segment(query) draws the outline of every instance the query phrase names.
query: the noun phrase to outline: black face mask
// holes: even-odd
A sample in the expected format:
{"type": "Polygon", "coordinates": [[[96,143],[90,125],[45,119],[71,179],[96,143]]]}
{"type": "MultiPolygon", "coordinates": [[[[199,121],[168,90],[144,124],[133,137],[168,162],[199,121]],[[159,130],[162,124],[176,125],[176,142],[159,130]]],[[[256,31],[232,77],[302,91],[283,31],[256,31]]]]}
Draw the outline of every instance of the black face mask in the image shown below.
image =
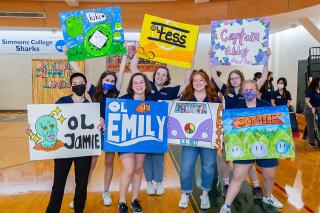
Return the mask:
{"type": "Polygon", "coordinates": [[[86,87],[86,86],[87,85],[84,84],[80,85],[72,86],[72,90],[76,95],[81,96],[84,94],[86,87]]]}

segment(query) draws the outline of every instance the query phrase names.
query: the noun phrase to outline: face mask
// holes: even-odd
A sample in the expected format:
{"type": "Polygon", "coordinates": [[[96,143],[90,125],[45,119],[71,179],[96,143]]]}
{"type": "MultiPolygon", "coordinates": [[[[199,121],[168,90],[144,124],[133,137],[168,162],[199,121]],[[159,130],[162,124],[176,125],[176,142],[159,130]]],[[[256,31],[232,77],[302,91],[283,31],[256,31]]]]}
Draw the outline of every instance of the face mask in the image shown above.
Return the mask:
{"type": "Polygon", "coordinates": [[[102,85],[103,89],[109,91],[115,88],[115,84],[104,82],[102,85]]]}
{"type": "Polygon", "coordinates": [[[277,85],[278,89],[283,89],[284,87],[284,85],[283,84],[279,84],[277,85]]]}
{"type": "Polygon", "coordinates": [[[273,80],[273,76],[272,79],[271,77],[269,81],[272,82],[273,80]]]}
{"type": "Polygon", "coordinates": [[[255,97],[256,99],[256,92],[254,91],[244,91],[243,94],[243,98],[244,96],[245,100],[249,100],[249,101],[254,99],[255,97]]]}
{"type": "Polygon", "coordinates": [[[72,90],[76,95],[81,96],[83,95],[86,89],[86,85],[84,84],[80,85],[72,86],[72,90]]]}

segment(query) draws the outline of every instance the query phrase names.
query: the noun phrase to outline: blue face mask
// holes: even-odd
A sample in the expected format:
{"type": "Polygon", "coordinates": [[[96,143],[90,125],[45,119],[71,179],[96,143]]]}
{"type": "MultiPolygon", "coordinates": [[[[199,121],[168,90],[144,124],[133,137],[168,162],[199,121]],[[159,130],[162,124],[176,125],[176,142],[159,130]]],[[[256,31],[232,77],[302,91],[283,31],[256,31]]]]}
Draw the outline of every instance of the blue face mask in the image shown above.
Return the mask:
{"type": "Polygon", "coordinates": [[[243,94],[242,94],[245,99],[245,100],[249,100],[249,101],[254,99],[255,98],[256,98],[257,93],[254,91],[244,91],[243,94]]]}
{"type": "Polygon", "coordinates": [[[115,84],[104,82],[102,85],[103,89],[109,91],[115,88],[115,84]]]}

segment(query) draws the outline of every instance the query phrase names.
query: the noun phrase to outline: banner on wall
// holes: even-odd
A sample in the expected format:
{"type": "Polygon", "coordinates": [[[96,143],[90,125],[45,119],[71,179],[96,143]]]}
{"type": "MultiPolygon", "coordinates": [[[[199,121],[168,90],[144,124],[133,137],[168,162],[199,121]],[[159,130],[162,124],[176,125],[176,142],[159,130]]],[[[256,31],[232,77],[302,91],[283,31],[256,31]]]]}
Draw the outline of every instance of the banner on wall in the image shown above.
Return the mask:
{"type": "Polygon", "coordinates": [[[295,156],[293,148],[294,142],[292,136],[288,106],[276,106],[274,107],[248,108],[242,109],[231,109],[223,111],[224,139],[225,143],[226,157],[227,160],[246,160],[259,159],[282,158],[290,158],[295,156]]]}
{"type": "Polygon", "coordinates": [[[83,156],[100,155],[101,151],[101,145],[100,132],[97,128],[100,122],[100,111],[99,104],[95,103],[83,103],[79,104],[52,104],[30,105],[27,106],[28,114],[28,122],[30,125],[29,140],[30,160],[36,160],[51,159],[77,157],[83,156]]]}
{"type": "Polygon", "coordinates": [[[140,47],[138,50],[138,56],[141,58],[182,67],[189,68],[192,66],[192,62],[197,42],[199,27],[200,26],[181,23],[146,14],[145,14],[141,32],[140,37],[140,47]]]}
{"type": "Polygon", "coordinates": [[[223,108],[222,104],[214,103],[196,102],[174,101],[169,102],[168,131],[168,143],[178,145],[200,147],[214,149],[222,149],[222,121],[221,112],[223,108]]]}
{"type": "MultiPolygon", "coordinates": [[[[72,94],[71,93],[71,86],[69,82],[69,79],[72,73],[75,72],[71,67],[68,60],[60,59],[33,59],[32,62],[32,100],[34,104],[52,104],[56,102],[60,97],[72,94]]],[[[79,66],[81,73],[84,73],[84,61],[78,61],[76,62],[79,66]]]]}
{"type": "Polygon", "coordinates": [[[63,52],[62,48],[65,43],[62,36],[62,33],[58,31],[57,32],[47,31],[0,31],[0,39],[1,43],[0,48],[0,54],[36,54],[57,53],[61,53],[63,52]]]}
{"type": "Polygon", "coordinates": [[[167,120],[168,106],[166,102],[141,101],[117,99],[108,99],[106,101],[106,111],[105,118],[106,130],[104,136],[104,144],[103,149],[107,152],[127,152],[150,153],[163,153],[167,152],[167,127],[166,129],[167,120]]]}
{"type": "Polygon", "coordinates": [[[246,64],[251,65],[262,65],[266,62],[264,60],[265,52],[268,48],[269,44],[269,39],[270,21],[269,17],[264,17],[260,18],[239,19],[233,20],[227,20],[211,21],[211,50],[212,48],[211,63],[217,65],[242,65],[246,64]]]}
{"type": "MultiPolygon", "coordinates": [[[[155,61],[151,61],[146,59],[140,58],[137,67],[140,72],[153,72],[159,68],[160,67],[166,67],[166,64],[160,63],[155,61]]],[[[121,62],[123,56],[108,56],[110,57],[106,57],[106,69],[110,71],[117,72],[119,71],[121,62]]],[[[130,72],[130,62],[136,53],[136,43],[139,41],[124,41],[126,42],[127,54],[127,61],[125,69],[125,72],[130,72]]]]}
{"type": "Polygon", "coordinates": [[[67,54],[69,61],[81,60],[91,58],[115,55],[122,55],[126,53],[126,49],[123,45],[124,40],[122,19],[121,16],[120,7],[112,7],[110,8],[101,8],[89,10],[84,10],[60,13],[60,22],[62,27],[64,39],[68,47],[68,51],[67,54]]]}

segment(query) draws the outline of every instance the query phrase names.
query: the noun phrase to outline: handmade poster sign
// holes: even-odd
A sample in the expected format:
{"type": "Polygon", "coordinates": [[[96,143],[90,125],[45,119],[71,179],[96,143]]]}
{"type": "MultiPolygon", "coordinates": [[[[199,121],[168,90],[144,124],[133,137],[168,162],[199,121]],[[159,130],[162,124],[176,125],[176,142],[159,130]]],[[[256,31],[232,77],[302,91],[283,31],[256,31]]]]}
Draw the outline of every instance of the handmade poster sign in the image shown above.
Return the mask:
{"type": "Polygon", "coordinates": [[[106,102],[106,111],[105,118],[106,130],[104,136],[104,151],[111,152],[127,152],[150,153],[163,153],[167,152],[167,129],[166,129],[168,109],[166,102],[138,101],[133,100],[113,99],[108,98],[106,102]]]}
{"type": "Polygon", "coordinates": [[[101,151],[101,145],[100,132],[97,128],[100,122],[100,111],[99,104],[95,103],[80,103],[78,104],[45,104],[29,105],[27,106],[28,114],[28,123],[30,124],[29,141],[30,159],[35,160],[65,158],[96,155],[100,155],[101,151]]]}
{"type": "Polygon", "coordinates": [[[269,36],[270,21],[268,17],[261,18],[255,18],[231,20],[227,20],[211,21],[211,48],[212,52],[210,57],[212,64],[219,65],[262,65],[266,63],[266,60],[264,60],[265,53],[268,48],[269,36]]]}
{"type": "MultiPolygon", "coordinates": [[[[137,66],[137,67],[140,72],[152,72],[156,71],[159,67],[165,67],[166,65],[167,64],[160,63],[158,62],[140,58],[139,62],[137,66]]],[[[136,53],[136,46],[137,41],[127,40],[129,41],[124,41],[126,42],[127,54],[127,61],[125,69],[125,72],[131,72],[130,67],[130,65],[131,61],[136,53]]],[[[117,72],[119,71],[121,62],[123,56],[108,56],[110,57],[106,57],[106,69],[110,71],[117,72]]]]}
{"type": "Polygon", "coordinates": [[[222,104],[212,103],[196,102],[174,101],[170,101],[169,104],[168,129],[168,143],[173,144],[189,146],[208,148],[215,149],[222,149],[222,119],[221,114],[222,108],[222,104]]]}
{"type": "Polygon", "coordinates": [[[200,26],[181,23],[146,14],[145,14],[141,32],[140,37],[140,46],[141,46],[138,50],[138,56],[142,58],[155,61],[182,67],[189,68],[192,66],[192,62],[194,53],[196,46],[199,28],[200,26]]]}
{"type": "Polygon", "coordinates": [[[68,48],[67,56],[69,61],[79,60],[104,56],[118,55],[122,55],[126,53],[126,49],[123,45],[124,41],[123,28],[120,7],[112,7],[110,8],[101,8],[89,10],[76,11],[60,13],[60,21],[63,32],[63,36],[68,48]]]}
{"type": "MultiPolygon", "coordinates": [[[[52,104],[56,102],[60,97],[68,95],[71,93],[71,86],[69,80],[70,77],[75,71],[67,60],[61,59],[32,59],[32,104],[52,104]]],[[[78,72],[84,73],[84,61],[77,61],[77,66],[78,64],[80,70],[78,72]]]]}
{"type": "Polygon", "coordinates": [[[282,158],[289,158],[295,156],[293,149],[293,141],[289,114],[287,106],[278,106],[274,107],[251,108],[223,110],[223,116],[224,136],[226,155],[227,160],[244,160],[259,159],[282,158]]]}

